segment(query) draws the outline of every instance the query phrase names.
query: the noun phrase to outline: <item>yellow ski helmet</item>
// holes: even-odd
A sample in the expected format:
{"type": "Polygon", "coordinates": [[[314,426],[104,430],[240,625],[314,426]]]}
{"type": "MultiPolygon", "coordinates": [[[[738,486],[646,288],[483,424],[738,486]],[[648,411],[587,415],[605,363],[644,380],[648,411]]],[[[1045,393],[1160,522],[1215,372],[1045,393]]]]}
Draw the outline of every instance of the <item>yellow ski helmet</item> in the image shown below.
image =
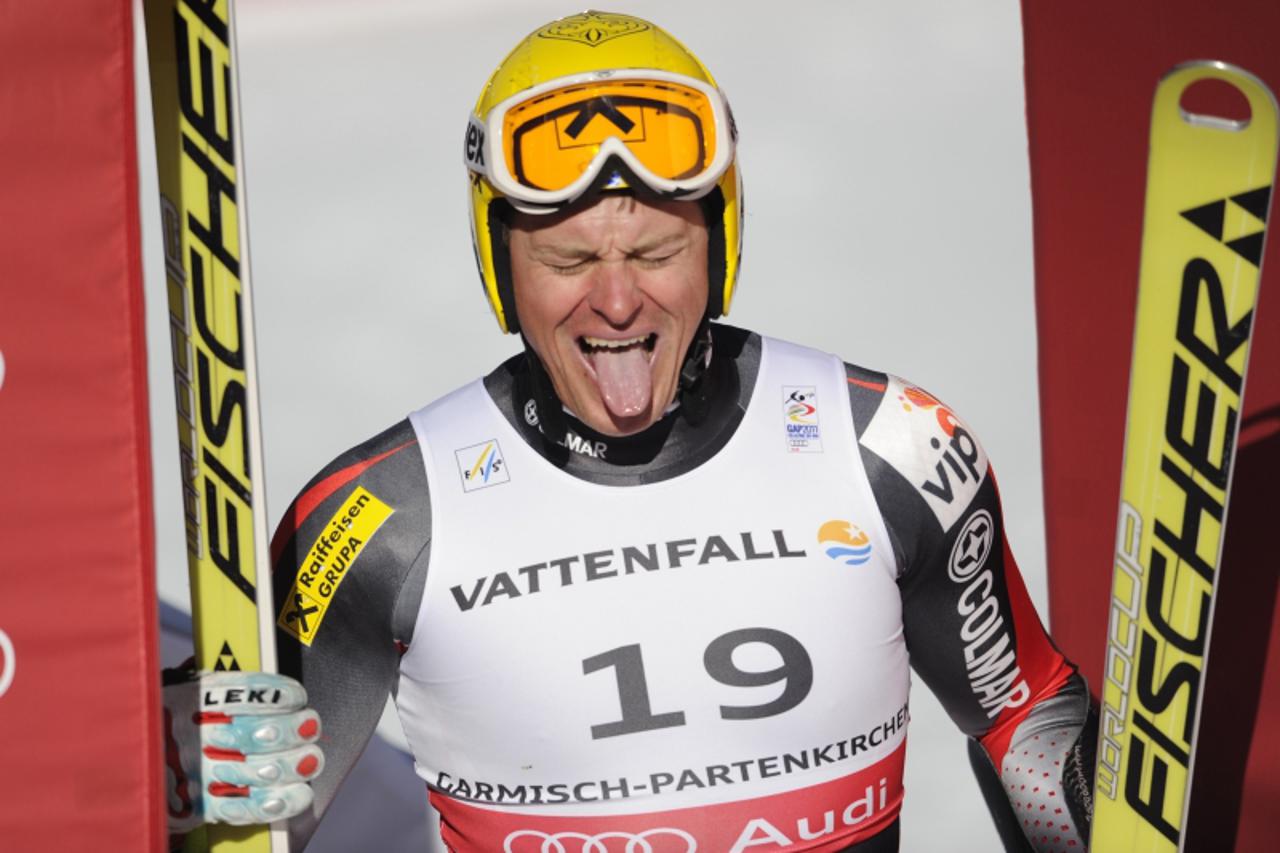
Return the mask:
{"type": "Polygon", "coordinates": [[[709,318],[728,313],[740,261],[742,224],[741,186],[736,160],[736,130],[728,104],[707,68],[671,35],[650,22],[627,15],[590,11],[557,20],[528,34],[502,62],[484,86],[467,127],[463,155],[469,171],[472,243],[486,295],[503,332],[518,332],[503,218],[511,207],[526,213],[554,213],[603,191],[629,187],[655,198],[702,201],[709,233],[709,318]]]}

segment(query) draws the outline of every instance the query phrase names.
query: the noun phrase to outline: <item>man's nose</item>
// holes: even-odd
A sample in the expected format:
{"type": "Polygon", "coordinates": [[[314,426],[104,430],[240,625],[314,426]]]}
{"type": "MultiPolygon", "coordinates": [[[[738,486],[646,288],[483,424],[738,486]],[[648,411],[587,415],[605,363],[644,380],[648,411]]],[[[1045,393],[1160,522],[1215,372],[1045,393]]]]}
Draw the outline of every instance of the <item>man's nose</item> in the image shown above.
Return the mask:
{"type": "Polygon", "coordinates": [[[588,298],[588,306],[615,327],[622,328],[634,319],[641,309],[643,302],[643,296],[635,280],[635,272],[626,261],[612,261],[598,265],[588,298]]]}

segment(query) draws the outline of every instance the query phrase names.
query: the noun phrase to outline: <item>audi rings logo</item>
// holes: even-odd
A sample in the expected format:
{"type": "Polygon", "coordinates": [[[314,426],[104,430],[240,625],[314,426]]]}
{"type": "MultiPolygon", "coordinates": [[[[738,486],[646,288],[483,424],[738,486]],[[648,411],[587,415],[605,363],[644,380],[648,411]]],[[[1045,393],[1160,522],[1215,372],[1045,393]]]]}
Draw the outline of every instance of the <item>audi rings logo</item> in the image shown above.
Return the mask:
{"type": "Polygon", "coordinates": [[[12,684],[16,667],[15,652],[14,647],[7,633],[0,629],[0,698],[4,695],[12,684]]]}
{"type": "Polygon", "coordinates": [[[570,831],[551,833],[534,830],[519,830],[508,835],[504,842],[504,853],[695,853],[697,846],[696,840],[688,833],[679,829],[663,827],[636,833],[620,831],[606,831],[592,835],[570,831]],[[683,842],[685,848],[674,847],[669,843],[661,844],[663,840],[677,840],[683,842]],[[610,840],[625,842],[623,846],[609,847],[610,840]],[[533,843],[517,845],[517,841],[524,838],[532,839],[533,843]]]}
{"type": "Polygon", "coordinates": [[[975,512],[967,519],[953,547],[948,566],[948,575],[955,582],[964,583],[980,571],[988,558],[994,537],[994,522],[989,512],[984,509],[975,512]]]}

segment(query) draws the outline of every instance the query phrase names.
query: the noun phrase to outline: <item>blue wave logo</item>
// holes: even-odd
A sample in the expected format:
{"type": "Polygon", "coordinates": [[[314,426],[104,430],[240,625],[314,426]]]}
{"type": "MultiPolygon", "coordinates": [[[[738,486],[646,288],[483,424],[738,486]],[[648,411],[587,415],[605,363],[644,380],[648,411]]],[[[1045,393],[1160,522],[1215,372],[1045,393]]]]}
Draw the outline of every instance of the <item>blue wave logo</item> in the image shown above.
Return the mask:
{"type": "Polygon", "coordinates": [[[818,531],[818,539],[828,557],[846,565],[855,566],[867,563],[871,558],[873,547],[867,534],[858,527],[850,522],[842,520],[831,520],[824,523],[818,531]]]}

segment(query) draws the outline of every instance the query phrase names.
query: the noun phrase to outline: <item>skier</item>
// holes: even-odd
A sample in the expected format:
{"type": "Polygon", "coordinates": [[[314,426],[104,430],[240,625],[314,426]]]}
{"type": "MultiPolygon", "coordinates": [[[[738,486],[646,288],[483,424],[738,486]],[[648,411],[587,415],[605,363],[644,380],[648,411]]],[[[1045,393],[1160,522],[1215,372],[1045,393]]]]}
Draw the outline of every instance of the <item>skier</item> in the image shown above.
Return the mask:
{"type": "Polygon", "coordinates": [[[214,672],[168,686],[171,823],[179,832],[206,820],[256,824],[287,817],[294,842],[305,844],[392,695],[447,844],[454,850],[896,850],[908,716],[908,660],[971,741],[970,756],[1006,846],[1048,852],[1086,849],[1096,726],[1084,681],[1043,632],[1005,541],[996,482],[978,438],[945,404],[907,381],[717,322],[733,298],[742,241],[742,198],[733,115],[711,75],[687,49],[656,25],[627,15],[588,12],[552,22],[525,37],[487,81],[465,132],[473,244],[486,295],[503,332],[521,334],[525,352],[334,460],[294,500],[272,542],[282,675],[214,672]]]}

